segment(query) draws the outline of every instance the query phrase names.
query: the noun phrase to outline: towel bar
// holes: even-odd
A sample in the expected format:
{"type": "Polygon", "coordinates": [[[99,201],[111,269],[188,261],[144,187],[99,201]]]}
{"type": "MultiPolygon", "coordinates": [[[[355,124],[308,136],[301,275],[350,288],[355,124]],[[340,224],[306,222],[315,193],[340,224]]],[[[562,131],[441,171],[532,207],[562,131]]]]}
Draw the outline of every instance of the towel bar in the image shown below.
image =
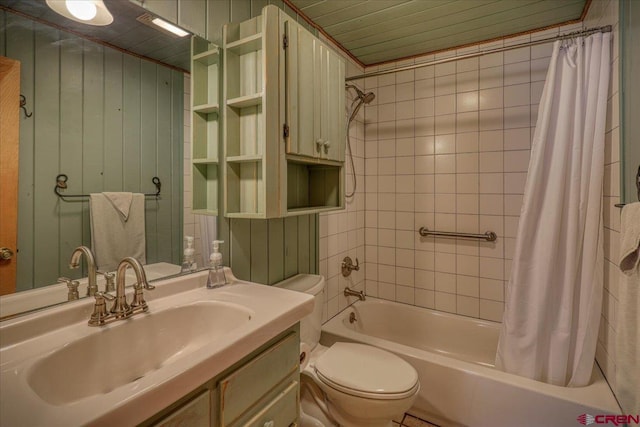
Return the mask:
{"type": "MultiPolygon", "coordinates": [[[[62,200],[67,202],[66,198],[76,198],[89,197],[89,194],[73,194],[69,195],[60,193],[61,190],[65,190],[67,187],[68,176],[65,174],[59,174],[56,178],[56,184],[54,188],[54,193],[62,200]]],[[[145,193],[144,196],[149,197],[153,197],[157,198],[160,196],[161,188],[161,181],[157,176],[152,178],[152,182],[155,186],[157,191],[154,193],[145,193]]]]}

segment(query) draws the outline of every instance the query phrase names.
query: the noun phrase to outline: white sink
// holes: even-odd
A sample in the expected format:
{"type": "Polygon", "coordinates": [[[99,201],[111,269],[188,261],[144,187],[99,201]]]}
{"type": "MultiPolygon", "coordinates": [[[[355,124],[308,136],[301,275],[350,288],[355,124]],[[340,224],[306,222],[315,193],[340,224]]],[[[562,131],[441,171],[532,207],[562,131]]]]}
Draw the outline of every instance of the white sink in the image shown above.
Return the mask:
{"type": "Polygon", "coordinates": [[[28,374],[27,380],[30,386],[44,401],[56,405],[63,405],[95,395],[108,393],[118,387],[136,381],[147,374],[190,354],[251,320],[252,311],[239,305],[224,302],[206,301],[135,316],[128,320],[116,323],[111,327],[72,342],[36,362],[28,374]]]}
{"type": "Polygon", "coordinates": [[[313,307],[313,298],[303,293],[238,281],[227,268],[226,274],[232,284],[213,290],[206,289],[207,271],[156,282],[154,291],[144,291],[150,311],[100,327],[91,327],[86,323],[93,308],[92,298],[58,306],[0,322],[0,425],[52,425],[52,419],[56,425],[137,425],[160,411],[228,368],[310,313],[313,307]]]}

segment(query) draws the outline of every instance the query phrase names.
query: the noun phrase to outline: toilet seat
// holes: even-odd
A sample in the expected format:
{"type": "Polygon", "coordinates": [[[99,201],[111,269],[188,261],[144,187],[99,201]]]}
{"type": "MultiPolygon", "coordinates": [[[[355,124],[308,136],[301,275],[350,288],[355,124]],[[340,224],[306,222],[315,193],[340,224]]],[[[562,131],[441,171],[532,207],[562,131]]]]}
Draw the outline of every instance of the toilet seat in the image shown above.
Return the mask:
{"type": "Polygon", "coordinates": [[[418,375],[414,368],[405,361],[390,352],[371,346],[361,344],[337,342],[316,360],[315,365],[316,376],[329,387],[353,396],[379,400],[388,400],[403,399],[415,394],[419,388],[418,375]]]}

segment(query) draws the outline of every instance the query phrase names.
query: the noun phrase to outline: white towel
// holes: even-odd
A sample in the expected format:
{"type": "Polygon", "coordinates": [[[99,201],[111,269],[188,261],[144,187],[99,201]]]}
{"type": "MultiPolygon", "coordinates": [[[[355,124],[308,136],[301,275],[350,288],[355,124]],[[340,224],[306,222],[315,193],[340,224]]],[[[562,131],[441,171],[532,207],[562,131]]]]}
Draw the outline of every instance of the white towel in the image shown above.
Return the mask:
{"type": "Polygon", "coordinates": [[[130,210],[133,197],[133,193],[129,192],[103,192],[104,196],[110,201],[123,218],[125,222],[128,220],[130,210]]]}
{"type": "Polygon", "coordinates": [[[636,414],[640,413],[640,269],[640,202],[625,205],[622,211],[619,266],[623,274],[619,285],[616,332],[616,394],[624,413],[636,414]]]}
{"type": "Polygon", "coordinates": [[[132,194],[130,203],[125,216],[120,208],[125,208],[127,196],[122,197],[109,193],[113,197],[108,197],[103,193],[90,194],[90,216],[92,249],[95,255],[98,268],[103,271],[115,270],[120,260],[126,257],[133,257],[142,263],[146,264],[145,210],[145,198],[143,194],[132,194]],[[116,207],[117,203],[120,207],[116,207]]]}

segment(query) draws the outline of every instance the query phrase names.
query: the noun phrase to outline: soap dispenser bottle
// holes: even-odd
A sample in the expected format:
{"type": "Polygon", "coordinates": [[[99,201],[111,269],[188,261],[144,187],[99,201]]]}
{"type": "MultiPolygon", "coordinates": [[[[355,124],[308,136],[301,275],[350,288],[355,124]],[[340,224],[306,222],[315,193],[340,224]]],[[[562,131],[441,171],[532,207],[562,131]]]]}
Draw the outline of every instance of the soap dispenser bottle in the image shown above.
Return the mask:
{"type": "Polygon", "coordinates": [[[222,255],[219,251],[219,244],[224,243],[224,241],[214,240],[212,243],[213,250],[210,256],[209,274],[207,282],[207,288],[215,288],[227,284],[227,282],[222,263],[222,255]]]}
{"type": "Polygon", "coordinates": [[[184,250],[183,260],[181,268],[181,273],[194,271],[197,269],[197,265],[195,261],[194,255],[195,251],[193,247],[193,242],[194,238],[191,236],[185,236],[186,246],[184,250]]]}

